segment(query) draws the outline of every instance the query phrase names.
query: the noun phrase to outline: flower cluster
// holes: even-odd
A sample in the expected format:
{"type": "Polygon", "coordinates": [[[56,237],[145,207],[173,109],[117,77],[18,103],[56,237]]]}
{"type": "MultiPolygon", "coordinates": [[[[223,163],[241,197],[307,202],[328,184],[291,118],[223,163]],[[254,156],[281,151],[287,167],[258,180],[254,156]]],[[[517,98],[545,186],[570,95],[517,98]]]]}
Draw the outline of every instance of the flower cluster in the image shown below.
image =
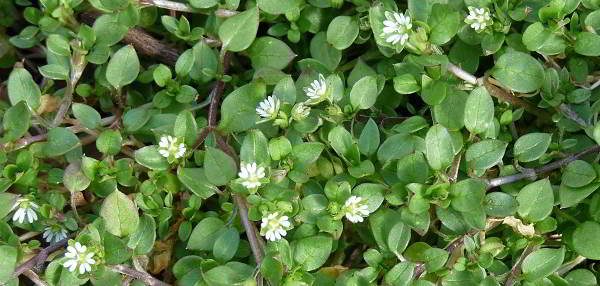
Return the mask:
{"type": "Polygon", "coordinates": [[[238,175],[241,180],[241,184],[245,187],[249,189],[255,189],[261,186],[261,181],[265,176],[265,171],[264,167],[257,166],[256,161],[251,163],[241,164],[240,171],[238,175]]]}
{"type": "Polygon", "coordinates": [[[66,268],[71,272],[78,270],[79,274],[83,274],[91,271],[92,265],[96,264],[96,260],[94,258],[95,252],[91,251],[84,245],[79,242],[75,242],[75,244],[67,247],[67,253],[65,253],[66,261],[62,264],[66,268]]]}
{"type": "Polygon", "coordinates": [[[468,7],[469,13],[465,19],[465,23],[470,25],[470,27],[474,29],[477,33],[484,31],[488,27],[492,25],[493,21],[491,17],[490,10],[486,7],[482,8],[478,8],[470,6],[468,7]]]}
{"type": "Polygon", "coordinates": [[[22,224],[26,218],[29,223],[35,222],[38,218],[36,211],[39,207],[32,199],[28,197],[20,198],[13,204],[11,211],[16,210],[12,218],[13,221],[17,221],[22,224]]]}
{"type": "Polygon", "coordinates": [[[400,43],[400,45],[404,45],[407,41],[412,28],[411,18],[409,16],[402,13],[386,11],[384,14],[386,19],[383,22],[384,25],[383,32],[380,36],[385,39],[385,41],[394,45],[400,43]]]}
{"type": "Polygon", "coordinates": [[[159,153],[164,157],[170,159],[178,159],[184,156],[186,151],[185,144],[179,142],[178,138],[168,135],[170,136],[162,136],[159,143],[159,153]]]}
{"type": "Polygon", "coordinates": [[[353,223],[363,222],[364,218],[368,216],[370,213],[367,205],[363,198],[358,196],[352,196],[347,199],[344,205],[344,214],[349,221],[353,223]]]}
{"type": "Polygon", "coordinates": [[[268,214],[268,215],[262,218],[261,227],[261,235],[265,236],[266,239],[270,241],[276,241],[282,238],[287,235],[287,230],[291,229],[292,226],[289,220],[288,216],[281,215],[277,212],[268,214]]]}

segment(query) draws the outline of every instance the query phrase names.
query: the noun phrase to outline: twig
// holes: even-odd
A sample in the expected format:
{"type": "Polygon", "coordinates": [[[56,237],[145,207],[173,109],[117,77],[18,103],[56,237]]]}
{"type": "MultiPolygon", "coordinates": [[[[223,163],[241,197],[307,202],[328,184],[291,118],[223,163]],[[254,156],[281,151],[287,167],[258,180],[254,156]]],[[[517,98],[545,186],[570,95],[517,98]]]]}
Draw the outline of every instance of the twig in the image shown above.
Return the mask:
{"type": "Polygon", "coordinates": [[[19,236],[19,241],[25,241],[30,239],[40,234],[40,232],[32,231],[31,231],[19,236]]]}
{"type": "Polygon", "coordinates": [[[139,3],[143,6],[153,6],[170,10],[175,11],[193,13],[197,11],[193,9],[193,8],[183,3],[165,0],[140,0],[139,3]]]}
{"type": "Polygon", "coordinates": [[[461,151],[455,156],[448,174],[448,178],[450,182],[456,182],[458,175],[463,152],[461,151]]]}
{"type": "Polygon", "coordinates": [[[560,104],[558,108],[557,108],[559,112],[567,118],[573,121],[579,125],[584,128],[589,127],[590,125],[587,121],[582,118],[568,105],[563,103],[564,104],[560,104]]]}
{"type": "MultiPolygon", "coordinates": [[[[76,85],[80,78],[87,63],[85,56],[80,53],[76,51],[71,59],[71,70],[69,79],[67,81],[63,98],[54,119],[51,124],[51,127],[59,126],[62,122],[71,105],[73,97],[74,90],[76,85]]],[[[78,44],[79,40],[74,43],[78,44]]]]}
{"type": "Polygon", "coordinates": [[[245,198],[241,196],[237,195],[233,195],[234,201],[237,206],[239,210],[239,214],[243,225],[246,231],[247,237],[249,241],[257,265],[261,264],[263,257],[264,242],[258,236],[256,227],[253,223],[249,221],[247,203],[245,198]]]}
{"type": "Polygon", "coordinates": [[[22,274],[27,277],[37,286],[48,286],[48,284],[44,281],[40,279],[40,278],[34,271],[30,270],[27,270],[22,274]]]}
{"type": "Polygon", "coordinates": [[[499,99],[503,101],[509,102],[511,105],[524,108],[528,112],[546,120],[551,118],[551,115],[546,111],[539,108],[534,104],[519,97],[513,95],[507,92],[503,89],[495,85],[495,81],[489,78],[484,81],[484,85],[490,94],[490,95],[499,99]]]}
{"type": "Polygon", "coordinates": [[[561,276],[565,274],[574,268],[578,265],[586,261],[586,258],[582,256],[577,256],[576,258],[562,265],[556,272],[559,276],[561,276]]]}
{"type": "Polygon", "coordinates": [[[600,152],[600,145],[594,145],[580,152],[571,155],[538,168],[532,169],[527,169],[528,171],[516,174],[492,179],[488,180],[487,185],[487,189],[489,189],[503,185],[513,183],[525,179],[535,180],[539,175],[560,168],[581,157],[589,154],[596,153],[600,152]]]}
{"type": "MultiPolygon", "coordinates": [[[[40,134],[32,136],[22,138],[13,143],[0,144],[0,151],[13,151],[18,150],[24,148],[33,143],[42,141],[47,139],[47,133],[43,133],[45,134],[40,134]]],[[[83,127],[78,125],[74,125],[66,128],[75,133],[85,132],[87,129],[83,127]]],[[[116,116],[112,116],[101,119],[101,125],[104,126],[109,125],[116,120],[116,116]]]]}
{"type": "MultiPolygon", "coordinates": [[[[134,29],[129,29],[122,41],[127,44],[131,44],[137,52],[143,55],[154,58],[161,62],[171,66],[174,66],[180,54],[178,50],[161,42],[142,29],[138,28],[132,28],[134,29]]],[[[86,12],[80,14],[82,22],[83,22],[89,25],[93,25],[94,21],[101,14],[93,12],[86,12]]]]}
{"type": "Polygon", "coordinates": [[[470,84],[475,85],[481,85],[482,81],[473,75],[465,71],[459,67],[451,63],[449,63],[447,67],[448,72],[449,71],[457,77],[470,84]]]}
{"type": "MultiPolygon", "coordinates": [[[[470,233],[468,233],[459,237],[450,243],[445,249],[445,250],[451,254],[453,252],[464,244],[464,237],[470,233]]],[[[413,272],[413,279],[417,279],[425,272],[426,268],[424,263],[418,263],[415,268],[413,272]]]]}
{"type": "Polygon", "coordinates": [[[117,265],[106,266],[113,271],[129,276],[142,281],[145,284],[151,286],[168,286],[171,285],[159,280],[147,273],[142,272],[131,268],[125,265],[119,265],[121,264],[117,265]]]}
{"type": "Polygon", "coordinates": [[[521,271],[521,265],[527,256],[538,248],[537,246],[528,245],[523,251],[516,263],[515,263],[511,269],[510,273],[506,280],[504,285],[507,286],[511,286],[515,283],[518,276],[520,275],[521,271]]]}
{"type": "Polygon", "coordinates": [[[46,260],[50,254],[64,247],[70,238],[66,238],[62,240],[43,249],[36,255],[28,260],[17,267],[13,273],[13,276],[16,277],[24,273],[24,272],[33,268],[39,268],[46,260]]]}

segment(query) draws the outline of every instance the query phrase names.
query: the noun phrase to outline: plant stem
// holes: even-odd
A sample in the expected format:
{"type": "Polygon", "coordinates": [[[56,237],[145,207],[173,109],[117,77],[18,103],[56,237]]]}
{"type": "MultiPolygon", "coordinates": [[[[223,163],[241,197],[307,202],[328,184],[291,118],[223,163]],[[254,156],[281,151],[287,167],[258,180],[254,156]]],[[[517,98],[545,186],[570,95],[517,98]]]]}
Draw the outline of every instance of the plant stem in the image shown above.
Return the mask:
{"type": "Polygon", "coordinates": [[[112,271],[120,273],[134,278],[142,281],[145,285],[154,286],[167,286],[171,285],[157,279],[150,274],[133,269],[125,265],[112,265],[106,267],[112,270],[112,271]]]}
{"type": "Polygon", "coordinates": [[[562,167],[586,155],[600,152],[600,145],[595,145],[590,147],[589,147],[580,152],[571,155],[538,168],[532,169],[527,169],[528,171],[523,172],[516,174],[492,179],[488,180],[487,185],[487,189],[489,189],[503,185],[513,183],[525,179],[535,180],[540,174],[546,173],[562,167]]]}
{"type": "Polygon", "coordinates": [[[67,243],[70,238],[66,238],[43,249],[36,255],[28,260],[17,267],[13,273],[13,276],[16,277],[24,273],[24,272],[33,268],[39,268],[46,260],[50,254],[64,247],[67,243]]]}
{"type": "Polygon", "coordinates": [[[521,265],[527,256],[538,248],[537,246],[528,245],[523,251],[522,253],[516,262],[511,269],[510,273],[506,280],[504,285],[506,286],[510,286],[514,285],[518,276],[520,275],[521,271],[521,265]]]}
{"type": "Polygon", "coordinates": [[[30,270],[27,270],[22,274],[27,277],[37,286],[48,286],[48,284],[39,277],[34,271],[30,270]]]}
{"type": "Polygon", "coordinates": [[[470,84],[475,85],[481,85],[482,81],[473,75],[469,73],[457,66],[451,63],[449,63],[447,67],[448,72],[449,71],[457,77],[470,84]]]}
{"type": "Polygon", "coordinates": [[[193,8],[183,3],[165,0],[143,0],[139,1],[140,4],[146,6],[153,6],[170,10],[175,11],[192,13],[196,12],[193,8]]]}

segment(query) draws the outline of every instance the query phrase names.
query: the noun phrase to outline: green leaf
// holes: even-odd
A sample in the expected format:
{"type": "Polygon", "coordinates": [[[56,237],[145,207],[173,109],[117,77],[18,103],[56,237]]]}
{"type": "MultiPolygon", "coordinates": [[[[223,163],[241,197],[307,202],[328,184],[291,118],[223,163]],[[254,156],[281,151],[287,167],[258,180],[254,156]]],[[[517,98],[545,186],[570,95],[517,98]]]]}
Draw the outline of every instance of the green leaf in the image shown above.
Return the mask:
{"type": "Polygon", "coordinates": [[[414,76],[412,74],[406,73],[407,74],[402,74],[397,76],[393,78],[393,86],[395,91],[401,94],[411,94],[417,92],[421,89],[421,87],[414,76]]]}
{"type": "Polygon", "coordinates": [[[258,30],[259,22],[259,10],[255,7],[247,10],[229,18],[223,22],[219,28],[218,34],[224,48],[229,51],[238,52],[245,50],[252,44],[255,39],[258,30]]]}
{"type": "Polygon", "coordinates": [[[296,2],[293,0],[257,0],[257,4],[260,9],[261,10],[267,13],[275,15],[284,14],[297,6],[296,2]]]}
{"type": "Polygon", "coordinates": [[[375,77],[371,76],[366,76],[357,81],[353,86],[350,92],[350,101],[354,108],[363,109],[368,109],[372,107],[375,103],[377,98],[378,93],[377,86],[377,81],[375,77]]]}
{"type": "Polygon", "coordinates": [[[492,70],[492,76],[501,82],[505,86],[516,92],[526,93],[535,91],[542,86],[544,79],[544,72],[543,68],[539,62],[528,54],[520,52],[512,51],[504,54],[499,57],[494,68],[492,70]]]}
{"type": "Polygon", "coordinates": [[[240,152],[240,160],[244,162],[255,162],[259,164],[270,164],[270,158],[268,148],[268,143],[267,139],[263,133],[259,130],[252,130],[247,133],[242,144],[240,152]]]}
{"type": "Polygon", "coordinates": [[[472,91],[467,99],[464,111],[464,125],[471,133],[478,134],[486,132],[489,126],[493,122],[494,116],[494,103],[491,97],[485,87],[478,87],[472,91]]]}
{"type": "Polygon", "coordinates": [[[174,128],[174,133],[175,137],[182,139],[185,144],[188,148],[192,146],[196,143],[198,131],[197,123],[192,113],[186,110],[179,113],[175,121],[174,128]]]}
{"type": "Polygon", "coordinates": [[[8,141],[13,141],[20,138],[25,135],[28,130],[30,126],[31,118],[31,114],[27,105],[25,101],[21,101],[13,106],[7,109],[4,114],[2,125],[4,129],[3,132],[3,140],[8,141]]]}
{"type": "Polygon", "coordinates": [[[49,64],[40,67],[39,70],[42,75],[47,78],[58,80],[65,80],[65,81],[69,79],[69,66],[62,65],[60,64],[49,64]]]}
{"type": "Polygon", "coordinates": [[[593,286],[598,285],[597,280],[594,274],[589,270],[580,268],[569,272],[564,278],[569,284],[570,285],[589,286],[593,286]]]}
{"type": "Polygon", "coordinates": [[[465,154],[465,158],[467,161],[469,167],[476,170],[486,170],[496,165],[501,162],[506,150],[508,144],[504,141],[493,139],[486,139],[469,146],[465,154]]]}
{"type": "Polygon", "coordinates": [[[566,185],[563,179],[563,183],[559,186],[559,199],[561,206],[561,208],[565,208],[572,207],[576,205],[593,193],[600,187],[600,183],[591,183],[585,186],[578,188],[573,188],[566,185]]]}
{"type": "Polygon", "coordinates": [[[384,279],[385,285],[404,286],[409,286],[413,280],[413,276],[415,265],[414,263],[406,261],[397,264],[384,275],[384,279]]]}
{"type": "Polygon", "coordinates": [[[454,156],[454,149],[451,136],[450,135],[446,128],[440,125],[435,125],[430,128],[425,137],[426,157],[432,169],[439,171],[443,170],[452,163],[454,156]]]}
{"type": "Polygon", "coordinates": [[[327,31],[327,41],[334,47],[339,50],[343,50],[350,47],[357,37],[359,33],[359,25],[357,20],[355,17],[347,16],[337,16],[330,22],[327,31]]]}
{"type": "Polygon", "coordinates": [[[567,165],[562,175],[562,183],[569,187],[576,188],[582,187],[592,182],[597,176],[596,172],[591,164],[581,160],[575,160],[567,165]]]}
{"type": "Polygon", "coordinates": [[[8,89],[8,94],[10,101],[13,106],[21,101],[25,101],[29,107],[34,110],[38,109],[40,105],[41,92],[39,87],[34,81],[30,73],[26,69],[19,67],[15,67],[12,71],[9,76],[7,85],[8,89]]]}
{"type": "Polygon", "coordinates": [[[588,32],[582,32],[577,35],[574,48],[575,52],[582,55],[595,57],[600,55],[600,36],[594,33],[588,32]]]}
{"type": "Polygon", "coordinates": [[[294,250],[294,260],[306,271],[312,271],[322,266],[327,260],[332,249],[332,238],[324,235],[317,235],[300,239],[291,243],[294,250]]]}
{"type": "Polygon", "coordinates": [[[444,101],[450,91],[451,87],[448,83],[444,81],[437,80],[424,86],[422,90],[421,95],[423,101],[429,105],[438,105],[444,101]]]}
{"type": "Polygon", "coordinates": [[[519,204],[518,211],[520,216],[530,221],[535,222],[543,220],[551,214],[554,203],[554,196],[550,181],[546,178],[526,185],[518,194],[516,198],[519,204]]]}
{"type": "Polygon", "coordinates": [[[190,5],[195,8],[201,9],[205,9],[210,8],[217,5],[220,2],[217,0],[189,0],[190,5]]]}
{"type": "Polygon", "coordinates": [[[48,142],[44,146],[43,152],[46,156],[51,157],[56,157],[64,154],[80,146],[80,142],[78,137],[71,131],[69,129],[60,127],[52,128],[48,133],[48,142]]]}
{"type": "Polygon", "coordinates": [[[527,256],[523,261],[522,270],[524,277],[527,281],[535,281],[548,276],[556,271],[561,266],[564,259],[565,253],[565,248],[554,249],[546,248],[541,249],[537,250],[527,256]]]}
{"type": "MultiPolygon", "coordinates": [[[[18,251],[15,247],[8,245],[0,245],[0,257],[3,257],[0,260],[0,283],[4,283],[9,281],[9,280],[13,279],[13,273],[15,269],[17,261],[18,255],[18,251]]],[[[8,285],[10,284],[5,284],[8,285]]]]}
{"type": "Polygon", "coordinates": [[[134,233],[130,237],[127,246],[131,249],[133,249],[135,254],[140,255],[147,254],[153,249],[156,238],[156,224],[153,218],[149,214],[145,214],[140,218],[138,226],[134,233]]]}
{"type": "Polygon", "coordinates": [[[439,45],[443,45],[452,39],[458,31],[461,23],[461,17],[460,13],[448,5],[434,4],[431,9],[431,13],[429,16],[428,23],[431,30],[429,38],[432,44],[439,45]]]}
{"type": "Polygon", "coordinates": [[[310,43],[310,53],[313,58],[321,63],[327,67],[331,71],[335,70],[335,69],[339,64],[341,60],[342,56],[342,52],[331,45],[327,40],[325,32],[318,32],[312,39],[310,43]]]}
{"type": "Polygon", "coordinates": [[[240,239],[238,231],[234,228],[229,228],[218,236],[214,243],[213,252],[214,257],[221,262],[225,262],[231,260],[237,251],[239,245],[240,239]]]}
{"type": "Polygon", "coordinates": [[[572,235],[572,241],[573,247],[577,253],[587,258],[595,260],[600,260],[600,241],[597,239],[600,235],[600,226],[597,222],[591,221],[587,221],[577,226],[572,235]]]}
{"type": "Polygon", "coordinates": [[[140,63],[135,50],[132,45],[127,45],[118,50],[111,58],[106,69],[106,78],[111,85],[116,89],[119,89],[133,82],[137,77],[140,70],[140,63]]]}
{"type": "Polygon", "coordinates": [[[514,145],[514,155],[519,161],[524,162],[529,162],[534,161],[540,158],[545,153],[549,146],[551,142],[552,135],[545,133],[529,133],[517,139],[514,145]]]}
{"type": "Polygon", "coordinates": [[[266,85],[259,83],[251,83],[240,87],[228,95],[223,101],[221,108],[222,117],[220,122],[218,128],[224,132],[239,132],[247,130],[255,126],[255,122],[259,119],[256,113],[256,107],[265,96],[266,90],[266,85]]]}
{"type": "Polygon", "coordinates": [[[152,146],[147,146],[142,148],[135,151],[134,156],[137,163],[150,169],[160,171],[169,169],[169,164],[166,158],[161,155],[158,151],[158,147],[154,145],[152,146]]]}
{"type": "Polygon", "coordinates": [[[285,68],[293,60],[296,55],[284,41],[271,37],[260,37],[254,41],[247,51],[252,63],[254,69],[268,68],[281,69],[285,68]]]}
{"type": "Polygon", "coordinates": [[[239,262],[228,262],[227,264],[218,266],[213,268],[209,270],[203,274],[204,281],[209,285],[213,286],[221,286],[242,285],[245,280],[251,279],[255,269],[256,268],[239,262]]]}
{"type": "Polygon", "coordinates": [[[204,169],[200,168],[179,168],[177,174],[177,175],[182,184],[187,187],[190,191],[201,198],[206,199],[214,194],[219,191],[217,187],[209,183],[206,177],[204,169]]]}
{"type": "Polygon", "coordinates": [[[477,210],[481,208],[483,203],[484,198],[486,191],[486,185],[483,180],[475,179],[466,179],[451,185],[450,190],[451,206],[456,210],[462,212],[472,212],[477,210]]]}
{"type": "Polygon", "coordinates": [[[486,214],[491,216],[502,217],[510,216],[517,212],[517,202],[513,196],[509,194],[501,192],[493,192],[487,194],[485,198],[484,206],[486,214]]]}
{"type": "Polygon", "coordinates": [[[46,42],[48,50],[49,50],[55,54],[67,57],[71,56],[70,45],[67,39],[63,36],[59,34],[51,34],[46,38],[46,42]]]}
{"type": "Polygon", "coordinates": [[[196,225],[193,230],[187,245],[187,249],[194,250],[209,251],[213,250],[213,247],[218,237],[226,230],[224,222],[217,218],[213,217],[206,217],[196,225]]]}
{"type": "Polygon", "coordinates": [[[235,161],[228,155],[222,151],[218,149],[210,147],[207,147],[206,152],[204,157],[204,161],[205,175],[209,182],[217,186],[221,186],[225,185],[236,176],[237,170],[235,161]]]}
{"type": "Polygon", "coordinates": [[[430,176],[429,166],[422,152],[415,152],[406,156],[405,156],[398,160],[397,169],[397,176],[400,181],[407,183],[420,183],[424,184],[430,176]]]}
{"type": "Polygon", "coordinates": [[[80,103],[73,103],[72,107],[73,113],[76,119],[85,127],[90,129],[94,129],[98,128],[101,124],[101,117],[97,110],[92,107],[88,105],[80,103]]]}
{"type": "Polygon", "coordinates": [[[298,165],[306,167],[313,163],[317,160],[324,149],[325,145],[321,143],[317,142],[307,142],[293,146],[292,153],[294,160],[295,167],[298,165]]]}
{"type": "Polygon", "coordinates": [[[119,131],[115,130],[104,130],[99,136],[96,141],[96,146],[99,151],[106,155],[115,155],[119,153],[121,149],[122,140],[123,140],[121,135],[119,131]]]}
{"type": "Polygon", "coordinates": [[[329,143],[338,155],[352,163],[354,166],[360,162],[360,155],[356,141],[350,133],[342,126],[337,126],[330,131],[328,135],[328,139],[329,143]]]}
{"type": "Polygon", "coordinates": [[[63,175],[63,184],[71,193],[78,192],[85,190],[89,186],[91,182],[89,178],[82,172],[80,164],[76,163],[72,163],[67,166],[63,175]]]}
{"type": "Polygon", "coordinates": [[[109,196],[105,198],[100,210],[100,215],[106,222],[105,226],[107,231],[116,236],[123,237],[133,233],[137,228],[139,223],[139,219],[137,207],[129,197],[118,190],[114,190],[109,196]]]}
{"type": "Polygon", "coordinates": [[[380,142],[380,136],[379,129],[376,123],[375,123],[370,117],[362,131],[358,141],[359,150],[363,155],[370,156],[374,154],[377,150],[379,146],[380,142]]]}

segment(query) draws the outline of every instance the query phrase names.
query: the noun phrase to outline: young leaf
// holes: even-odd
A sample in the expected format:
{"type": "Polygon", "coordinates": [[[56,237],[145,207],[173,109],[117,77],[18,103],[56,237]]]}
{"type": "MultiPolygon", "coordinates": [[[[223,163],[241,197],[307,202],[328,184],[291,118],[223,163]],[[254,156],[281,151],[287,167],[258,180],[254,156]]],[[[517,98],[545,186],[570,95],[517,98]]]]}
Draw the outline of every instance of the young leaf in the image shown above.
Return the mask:
{"type": "Polygon", "coordinates": [[[529,184],[522,189],[518,194],[516,198],[519,204],[518,212],[521,217],[533,222],[541,221],[551,214],[554,203],[554,196],[552,188],[548,179],[543,179],[529,184]]]}
{"type": "Polygon", "coordinates": [[[30,73],[25,69],[21,67],[17,67],[12,70],[9,76],[8,81],[8,96],[12,105],[16,105],[19,101],[25,101],[30,109],[36,110],[40,105],[41,92],[39,87],[34,81],[30,73]]]}
{"type": "Polygon", "coordinates": [[[467,99],[464,114],[464,125],[471,133],[478,134],[486,132],[494,117],[494,104],[492,99],[485,87],[478,87],[472,91],[467,99]]]}
{"type": "Polygon", "coordinates": [[[229,18],[223,22],[219,28],[218,34],[224,48],[233,52],[239,52],[248,48],[253,42],[256,36],[259,24],[259,11],[256,7],[247,10],[229,18]]]}
{"type": "Polygon", "coordinates": [[[452,163],[454,156],[454,149],[451,136],[447,129],[440,125],[435,125],[430,128],[425,137],[426,157],[432,169],[439,171],[443,170],[452,163]]]}
{"type": "Polygon", "coordinates": [[[140,63],[136,52],[132,45],[127,45],[118,50],[111,58],[107,65],[106,74],[106,78],[111,85],[116,89],[119,89],[131,83],[137,78],[140,68],[140,63]]]}
{"type": "Polygon", "coordinates": [[[103,202],[100,211],[100,215],[105,221],[106,230],[112,234],[119,237],[125,237],[132,233],[137,229],[139,222],[139,218],[137,208],[130,198],[118,190],[114,190],[103,202]]]}
{"type": "Polygon", "coordinates": [[[205,173],[207,178],[209,182],[217,186],[225,185],[236,176],[237,172],[236,164],[232,158],[228,155],[222,151],[216,148],[208,147],[205,154],[204,159],[204,163],[205,173]]]}

